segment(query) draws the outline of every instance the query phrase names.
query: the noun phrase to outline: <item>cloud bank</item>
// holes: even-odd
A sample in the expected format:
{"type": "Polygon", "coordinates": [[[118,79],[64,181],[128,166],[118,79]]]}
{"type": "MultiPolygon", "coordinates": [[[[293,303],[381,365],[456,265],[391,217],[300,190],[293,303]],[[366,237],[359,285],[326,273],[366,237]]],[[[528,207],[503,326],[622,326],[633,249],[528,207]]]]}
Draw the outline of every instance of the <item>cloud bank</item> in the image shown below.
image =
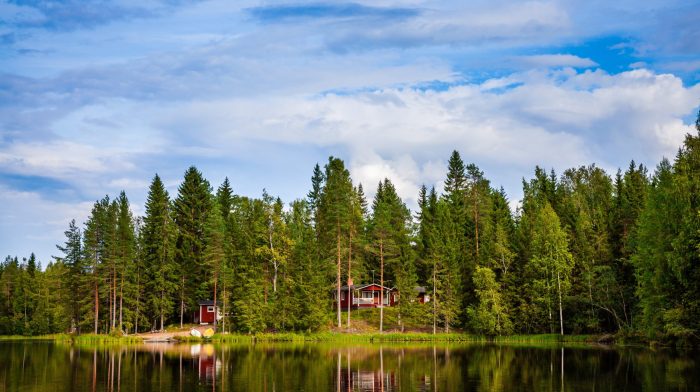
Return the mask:
{"type": "Polygon", "coordinates": [[[312,166],[332,155],[345,159],[356,183],[362,183],[370,197],[381,178],[389,177],[410,206],[414,206],[420,184],[442,188],[449,153],[455,149],[482,168],[495,186],[503,185],[513,202],[520,198],[521,178],[530,176],[535,165],[561,170],[594,162],[611,172],[633,160],[654,166],[662,156],[672,157],[693,123],[700,103],[698,25],[691,22],[700,8],[680,1],[618,2],[506,1],[451,2],[447,1],[299,2],[158,1],[136,2],[125,0],[100,8],[100,2],[66,2],[52,9],[43,2],[0,3],[0,202],[0,252],[25,256],[32,250],[46,263],[71,218],[84,219],[95,199],[126,189],[137,213],[142,212],[148,182],[157,171],[173,196],[185,168],[195,163],[216,186],[228,175],[237,192],[257,197],[264,188],[288,202],[307,193],[312,166]]]}

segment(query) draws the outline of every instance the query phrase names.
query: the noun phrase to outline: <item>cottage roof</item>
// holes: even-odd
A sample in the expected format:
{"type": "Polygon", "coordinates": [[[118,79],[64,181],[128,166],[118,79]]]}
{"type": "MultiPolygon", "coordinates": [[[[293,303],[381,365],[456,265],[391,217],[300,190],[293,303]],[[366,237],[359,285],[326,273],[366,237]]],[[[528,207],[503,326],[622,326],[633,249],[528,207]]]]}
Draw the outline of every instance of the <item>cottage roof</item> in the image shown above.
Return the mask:
{"type": "Polygon", "coordinates": [[[422,286],[417,286],[412,290],[418,294],[425,294],[426,292],[426,288],[422,286]]]}
{"type": "MultiPolygon", "coordinates": [[[[214,301],[212,300],[202,300],[198,302],[199,307],[200,306],[212,306],[214,305],[214,301]]],[[[222,303],[219,301],[217,301],[217,306],[222,306],[222,303]]]]}
{"type": "MultiPolygon", "coordinates": [[[[374,283],[369,283],[371,284],[357,285],[352,285],[351,284],[350,289],[355,290],[361,290],[372,286],[383,287],[385,291],[386,290],[392,291],[397,289],[395,287],[391,288],[393,287],[382,286],[378,284],[374,283]]],[[[349,286],[345,285],[341,287],[341,291],[347,291],[349,286]]],[[[330,290],[333,291],[337,290],[337,287],[334,287],[330,290]]]]}
{"type": "Polygon", "coordinates": [[[376,286],[384,289],[385,290],[395,290],[395,288],[392,288],[380,285],[375,283],[373,283],[369,284],[363,285],[355,288],[358,290],[361,290],[372,286],[376,286]]]}

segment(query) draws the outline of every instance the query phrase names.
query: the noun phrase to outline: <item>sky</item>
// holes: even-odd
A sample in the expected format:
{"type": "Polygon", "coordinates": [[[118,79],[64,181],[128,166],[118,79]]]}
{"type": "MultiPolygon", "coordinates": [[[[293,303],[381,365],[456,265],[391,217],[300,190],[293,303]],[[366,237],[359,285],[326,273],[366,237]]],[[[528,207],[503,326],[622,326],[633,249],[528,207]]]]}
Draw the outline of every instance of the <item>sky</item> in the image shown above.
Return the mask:
{"type": "Polygon", "coordinates": [[[96,199],[126,191],[136,215],[143,214],[148,184],[158,172],[173,197],[187,167],[196,165],[215,188],[228,176],[236,194],[258,197],[264,189],[288,202],[307,195],[313,166],[335,156],[345,160],[355,184],[362,183],[370,198],[381,178],[389,177],[408,206],[414,208],[421,183],[441,190],[450,153],[457,149],[465,162],[478,164],[494,187],[503,187],[514,207],[522,196],[522,179],[531,177],[537,165],[560,173],[567,168],[595,163],[612,175],[632,159],[653,169],[663,157],[672,158],[694,123],[700,103],[700,2],[687,0],[549,1],[395,1],[383,0],[343,2],[136,0],[0,1],[0,254],[23,257],[34,251],[44,266],[55,254],[71,219],[82,225],[96,199]]]}

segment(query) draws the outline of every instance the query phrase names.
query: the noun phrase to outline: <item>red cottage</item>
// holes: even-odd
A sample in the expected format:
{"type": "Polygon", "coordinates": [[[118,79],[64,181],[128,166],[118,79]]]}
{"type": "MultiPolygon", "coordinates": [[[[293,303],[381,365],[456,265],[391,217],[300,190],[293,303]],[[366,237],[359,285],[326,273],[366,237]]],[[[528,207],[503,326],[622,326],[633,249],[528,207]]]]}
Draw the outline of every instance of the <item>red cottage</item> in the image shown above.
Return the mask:
{"type": "MultiPolygon", "coordinates": [[[[374,283],[368,285],[358,286],[341,286],[340,301],[342,310],[347,310],[349,302],[352,309],[362,308],[381,307],[380,302],[380,294],[383,290],[383,306],[388,307],[395,306],[398,301],[398,292],[396,288],[390,288],[374,283]]],[[[335,301],[337,294],[337,289],[333,289],[333,295],[335,301]]]]}
{"type": "Polygon", "coordinates": [[[208,324],[213,323],[216,317],[217,321],[222,319],[223,316],[220,308],[221,304],[220,301],[215,307],[214,301],[210,300],[200,301],[198,304],[198,310],[194,314],[194,322],[201,324],[208,324]]]}

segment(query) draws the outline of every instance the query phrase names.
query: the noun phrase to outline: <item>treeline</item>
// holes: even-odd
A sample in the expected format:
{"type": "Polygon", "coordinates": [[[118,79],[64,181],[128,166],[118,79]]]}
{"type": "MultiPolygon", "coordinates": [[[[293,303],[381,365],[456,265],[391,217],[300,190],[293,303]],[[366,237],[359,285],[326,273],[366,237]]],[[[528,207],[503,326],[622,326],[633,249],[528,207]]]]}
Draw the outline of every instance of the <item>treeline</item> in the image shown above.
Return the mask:
{"type": "Polygon", "coordinates": [[[700,116],[697,135],[688,135],[673,162],[663,160],[652,173],[634,162],[612,177],[596,165],[569,169],[559,175],[536,167],[534,177],[523,182],[524,198],[514,213],[503,190],[495,188],[475,164],[465,164],[456,150],[450,157],[443,192],[421,187],[417,210],[412,215],[388,178],[378,184],[373,201],[367,201],[361,184],[355,185],[342,160],[331,157],[323,167],[314,167],[309,195],[288,205],[264,191],[260,199],[235,194],[227,178],[215,191],[195,166],[188,169],[175,197],[171,198],[157,174],[150,185],[144,217],[133,217],[126,194],[97,201],[83,227],[71,221],[58,257],[42,269],[32,254],[27,260],[8,257],[0,267],[0,334],[39,334],[62,331],[135,333],[191,322],[199,299],[219,301],[225,314],[220,329],[249,333],[261,331],[314,331],[334,325],[341,328],[352,326],[352,313],[333,303],[341,285],[374,282],[399,289],[398,326],[446,331],[456,328],[483,334],[637,332],[696,340],[700,322],[700,116]],[[424,305],[412,300],[415,286],[423,286],[432,299],[424,305]]]}

